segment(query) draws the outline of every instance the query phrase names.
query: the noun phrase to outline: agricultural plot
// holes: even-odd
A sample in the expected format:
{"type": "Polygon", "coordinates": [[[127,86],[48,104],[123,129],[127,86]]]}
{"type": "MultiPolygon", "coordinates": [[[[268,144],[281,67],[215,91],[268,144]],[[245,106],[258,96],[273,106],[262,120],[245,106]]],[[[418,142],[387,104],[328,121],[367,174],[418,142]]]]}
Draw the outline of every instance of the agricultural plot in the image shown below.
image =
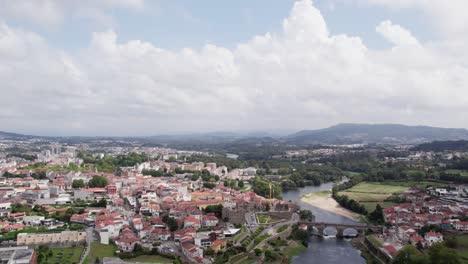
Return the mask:
{"type": "Polygon", "coordinates": [[[385,194],[390,195],[394,193],[401,193],[407,190],[409,188],[405,186],[404,186],[385,184],[387,183],[376,183],[362,182],[345,191],[350,192],[364,193],[377,194],[385,194]]]}
{"type": "Polygon", "coordinates": [[[461,170],[457,170],[453,169],[451,170],[447,170],[446,173],[453,174],[458,174],[464,177],[468,177],[468,171],[461,170]]]}
{"type": "Polygon", "coordinates": [[[388,207],[393,205],[394,203],[385,201],[386,199],[395,194],[401,193],[407,190],[410,186],[401,186],[394,183],[390,184],[382,183],[376,183],[362,182],[351,188],[338,193],[341,195],[345,195],[354,200],[360,203],[370,212],[374,210],[377,204],[380,204],[383,208],[388,207]]]}

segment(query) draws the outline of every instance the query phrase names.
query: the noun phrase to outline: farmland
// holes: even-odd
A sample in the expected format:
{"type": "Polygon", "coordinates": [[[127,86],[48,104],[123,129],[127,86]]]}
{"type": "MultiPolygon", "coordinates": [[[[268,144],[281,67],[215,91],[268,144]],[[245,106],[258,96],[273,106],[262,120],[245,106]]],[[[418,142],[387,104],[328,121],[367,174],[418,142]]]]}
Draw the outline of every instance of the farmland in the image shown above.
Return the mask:
{"type": "Polygon", "coordinates": [[[354,200],[362,204],[366,207],[367,211],[373,211],[378,203],[379,204],[384,207],[387,207],[393,205],[393,203],[384,201],[394,194],[399,194],[409,189],[409,186],[402,186],[394,184],[362,182],[344,191],[338,193],[341,195],[345,195],[354,200]]]}

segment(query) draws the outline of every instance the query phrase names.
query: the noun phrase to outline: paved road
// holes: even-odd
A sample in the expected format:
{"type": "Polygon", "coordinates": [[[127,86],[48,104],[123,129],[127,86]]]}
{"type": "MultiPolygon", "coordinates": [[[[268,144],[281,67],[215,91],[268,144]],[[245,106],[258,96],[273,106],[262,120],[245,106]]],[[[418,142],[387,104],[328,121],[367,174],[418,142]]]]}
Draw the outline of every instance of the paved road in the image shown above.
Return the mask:
{"type": "Polygon", "coordinates": [[[87,245],[86,246],[85,251],[80,260],[80,264],[82,264],[88,255],[90,251],[91,247],[91,243],[95,240],[93,227],[88,227],[86,230],[87,235],[86,242],[87,245]]]}

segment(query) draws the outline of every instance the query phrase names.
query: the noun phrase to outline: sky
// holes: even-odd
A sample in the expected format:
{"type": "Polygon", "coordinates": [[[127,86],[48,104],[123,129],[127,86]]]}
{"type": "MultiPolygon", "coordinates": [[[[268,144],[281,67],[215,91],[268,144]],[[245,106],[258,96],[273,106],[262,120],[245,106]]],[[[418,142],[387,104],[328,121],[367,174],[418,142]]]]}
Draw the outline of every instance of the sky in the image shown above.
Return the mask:
{"type": "Polygon", "coordinates": [[[393,123],[468,128],[468,18],[465,14],[468,4],[467,0],[279,0],[238,0],[234,1],[196,0],[0,0],[0,130],[38,135],[131,136],[218,131],[292,131],[321,128],[340,123],[393,123]]]}

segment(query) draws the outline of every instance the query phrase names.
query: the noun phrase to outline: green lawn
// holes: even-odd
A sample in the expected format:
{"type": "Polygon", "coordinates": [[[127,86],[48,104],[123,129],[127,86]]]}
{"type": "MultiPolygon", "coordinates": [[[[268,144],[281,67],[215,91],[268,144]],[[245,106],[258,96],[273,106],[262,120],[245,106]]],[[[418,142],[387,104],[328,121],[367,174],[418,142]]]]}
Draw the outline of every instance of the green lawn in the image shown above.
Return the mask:
{"type": "Polygon", "coordinates": [[[408,190],[410,186],[426,184],[423,182],[367,182],[363,182],[343,191],[339,192],[340,195],[345,195],[354,200],[360,203],[370,212],[374,211],[377,204],[379,204],[385,208],[395,204],[391,202],[385,202],[385,200],[394,194],[398,194],[408,190]]]}
{"type": "Polygon", "coordinates": [[[464,177],[468,177],[468,171],[458,170],[453,169],[451,170],[446,170],[446,173],[455,174],[459,174],[464,177]]]}
{"type": "Polygon", "coordinates": [[[228,262],[232,263],[236,263],[240,261],[242,259],[247,257],[248,255],[244,253],[241,253],[241,254],[231,257],[230,261],[228,262]]]}
{"type": "Polygon", "coordinates": [[[280,233],[286,230],[287,228],[288,230],[289,225],[284,225],[279,227],[278,227],[276,231],[278,233],[280,233]]]}
{"type": "Polygon", "coordinates": [[[91,247],[91,249],[87,257],[84,262],[84,264],[87,264],[94,263],[95,259],[98,258],[102,261],[102,258],[107,257],[112,257],[114,256],[117,249],[116,245],[108,244],[110,245],[101,244],[98,242],[92,242],[91,247]]]}
{"type": "Polygon", "coordinates": [[[346,174],[350,177],[357,176],[361,175],[361,173],[349,171],[345,171],[346,174]]]}
{"type": "Polygon", "coordinates": [[[84,249],[83,247],[72,247],[68,248],[51,248],[48,250],[52,252],[52,256],[47,256],[47,257],[46,261],[40,263],[54,264],[57,263],[69,263],[67,264],[79,263],[80,259],[80,257],[84,249]]]}
{"type": "Polygon", "coordinates": [[[157,255],[142,255],[144,256],[135,257],[137,258],[128,259],[129,262],[138,262],[157,263],[173,263],[174,260],[157,255]]]}
{"type": "Polygon", "coordinates": [[[383,201],[389,197],[390,195],[391,194],[387,194],[383,193],[384,194],[358,192],[352,191],[343,191],[338,193],[341,195],[345,195],[347,196],[351,199],[353,199],[357,201],[365,201],[369,202],[378,201],[383,201]]]}
{"type": "Polygon", "coordinates": [[[373,212],[378,204],[380,204],[381,207],[385,208],[390,207],[396,204],[392,202],[387,202],[383,201],[381,202],[358,202],[361,204],[365,207],[368,212],[373,212]]]}
{"type": "Polygon", "coordinates": [[[237,242],[243,238],[249,233],[248,229],[244,226],[242,226],[241,230],[235,237],[234,235],[233,241],[236,242],[237,242]]]}
{"type": "Polygon", "coordinates": [[[377,182],[376,183],[372,182],[363,182],[356,185],[351,188],[346,190],[348,192],[370,193],[379,194],[386,194],[401,193],[407,190],[408,188],[407,186],[393,185],[377,182]]]}
{"type": "Polygon", "coordinates": [[[291,241],[287,247],[282,251],[285,256],[287,256],[290,261],[291,261],[292,257],[298,255],[306,249],[306,247],[300,243],[296,241],[291,241]]]}
{"type": "Polygon", "coordinates": [[[375,246],[378,247],[383,247],[383,244],[381,240],[374,235],[370,235],[368,236],[367,237],[367,238],[370,242],[371,243],[375,246]]]}
{"type": "Polygon", "coordinates": [[[282,219],[272,216],[270,216],[266,214],[257,214],[258,222],[261,224],[267,224],[276,222],[281,220],[282,219]]]}
{"type": "Polygon", "coordinates": [[[457,238],[459,246],[457,250],[458,254],[460,255],[462,259],[462,263],[468,263],[468,235],[459,235],[461,236],[457,236],[457,238]]]}

